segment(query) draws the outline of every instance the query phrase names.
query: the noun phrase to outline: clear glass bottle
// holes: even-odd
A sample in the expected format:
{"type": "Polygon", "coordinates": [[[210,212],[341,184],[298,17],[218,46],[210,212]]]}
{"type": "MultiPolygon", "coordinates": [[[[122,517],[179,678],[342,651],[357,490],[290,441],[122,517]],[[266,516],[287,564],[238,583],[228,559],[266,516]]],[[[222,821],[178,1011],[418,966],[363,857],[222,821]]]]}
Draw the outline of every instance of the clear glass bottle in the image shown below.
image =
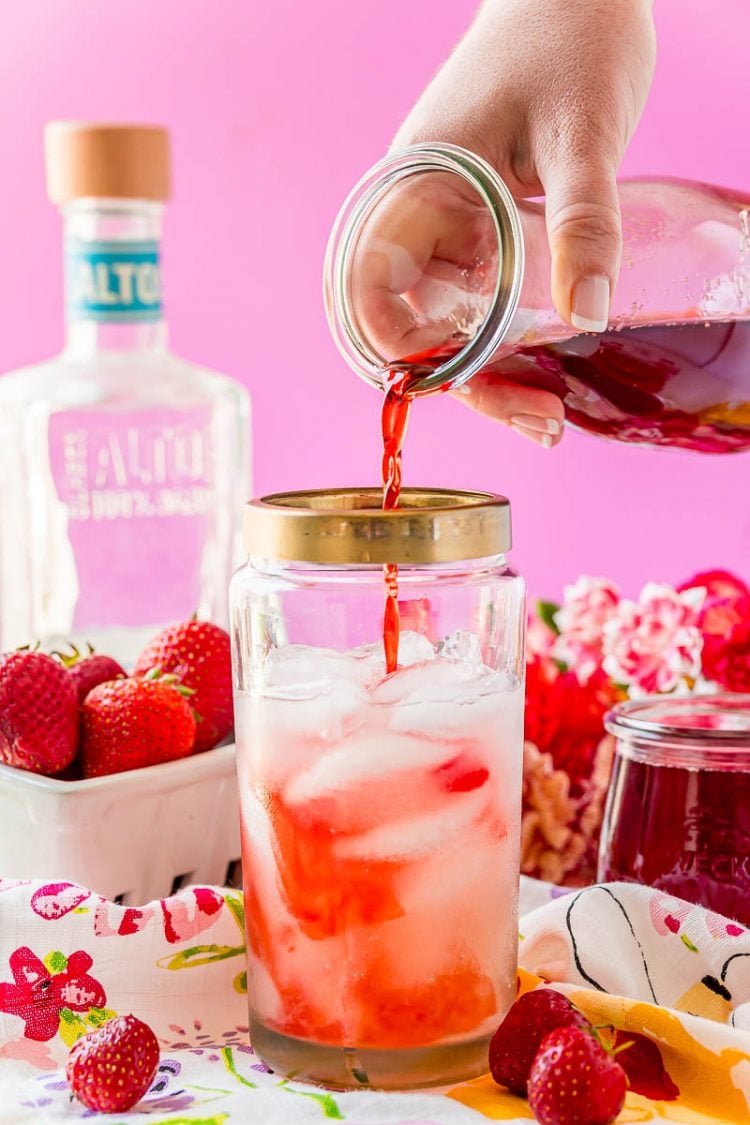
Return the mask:
{"type": "Polygon", "coordinates": [[[231,379],[181,360],[169,351],[162,309],[159,263],[162,213],[169,186],[168,134],[158,127],[51,124],[46,133],[48,186],[51,199],[61,206],[64,224],[66,335],[64,351],[49,361],[5,375],[0,381],[0,541],[0,646],[3,650],[39,639],[45,644],[87,641],[128,661],[148,635],[163,624],[197,614],[221,624],[227,622],[227,588],[238,554],[242,506],[249,494],[249,401],[246,391],[231,379]]]}
{"type": "Polygon", "coordinates": [[[251,1035],[255,1050],[276,1072],[340,1087],[396,1088],[448,1084],[486,1072],[488,1040],[516,996],[517,920],[522,756],[525,596],[523,580],[507,565],[510,529],[508,500],[488,494],[403,489],[400,508],[384,512],[379,488],[275,495],[249,505],[246,520],[247,562],[232,579],[232,637],[248,952],[251,1035]],[[385,674],[382,566],[398,564],[401,628],[398,669],[385,674]]]}
{"type": "Polygon", "coordinates": [[[325,267],[325,301],[332,333],[347,362],[363,378],[382,389],[391,371],[410,368],[423,376],[409,388],[417,394],[458,387],[480,371],[495,371],[502,379],[548,388],[564,399],[567,422],[583,430],[620,441],[725,453],[750,447],[750,194],[680,181],[637,180],[619,185],[625,249],[607,332],[579,334],[556,315],[550,293],[550,259],[542,203],[514,200],[501,179],[485,161],[462,149],[438,143],[415,146],[389,157],[371,169],[349,195],[331,232],[325,267]]]}

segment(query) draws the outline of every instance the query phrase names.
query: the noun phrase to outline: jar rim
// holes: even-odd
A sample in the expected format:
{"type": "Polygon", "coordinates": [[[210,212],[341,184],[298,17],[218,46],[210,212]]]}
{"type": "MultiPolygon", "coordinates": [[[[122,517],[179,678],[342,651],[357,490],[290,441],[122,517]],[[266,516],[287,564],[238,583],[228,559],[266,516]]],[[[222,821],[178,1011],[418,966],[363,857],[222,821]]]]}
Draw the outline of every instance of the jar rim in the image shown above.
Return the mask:
{"type": "Polygon", "coordinates": [[[351,309],[347,285],[349,267],[356,248],[358,234],[379,202],[389,190],[409,176],[433,172],[454,174],[473,188],[482,200],[492,220],[498,244],[499,266],[493,298],[483,319],[475,334],[437,366],[428,369],[411,385],[412,392],[419,395],[460,386],[487,363],[506,334],[517,308],[524,274],[524,238],[518,210],[508,187],[489,163],[471,151],[445,142],[428,142],[409,146],[387,156],[365,173],[346,198],[334,223],[326,249],[323,280],[325,310],[333,340],[344,359],[354,372],[377,389],[385,389],[390,371],[403,357],[391,357],[393,362],[379,353],[359,330],[351,309]]]}
{"type": "Polygon", "coordinates": [[[717,693],[710,695],[698,695],[673,698],[662,696],[650,696],[621,703],[605,715],[605,728],[611,734],[640,748],[641,756],[667,749],[695,758],[695,765],[708,758],[717,760],[724,755],[735,759],[743,752],[750,754],[750,694],[717,693]]]}
{"type": "Polygon", "coordinates": [[[411,487],[402,489],[399,508],[383,511],[381,488],[335,488],[271,494],[247,503],[245,514],[245,542],[249,555],[291,561],[335,565],[364,565],[450,563],[505,554],[511,547],[510,502],[504,497],[494,493],[411,487]]]}

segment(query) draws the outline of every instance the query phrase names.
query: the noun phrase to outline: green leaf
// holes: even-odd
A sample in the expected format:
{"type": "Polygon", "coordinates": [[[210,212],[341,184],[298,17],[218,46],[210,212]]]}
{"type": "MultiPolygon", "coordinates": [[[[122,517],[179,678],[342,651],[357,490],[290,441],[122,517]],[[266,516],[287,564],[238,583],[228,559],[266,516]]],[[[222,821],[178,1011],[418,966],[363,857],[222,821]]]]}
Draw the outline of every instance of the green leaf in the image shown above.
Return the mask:
{"type": "Polygon", "coordinates": [[[112,1010],[97,1008],[91,1008],[83,1020],[93,1028],[97,1028],[102,1026],[117,1016],[116,1012],[112,1010]]]}
{"type": "Polygon", "coordinates": [[[67,967],[68,961],[67,957],[60,951],[52,951],[44,957],[43,962],[45,966],[51,974],[57,974],[65,971],[67,967]]]}
{"type": "Polygon", "coordinates": [[[232,1047],[223,1047],[220,1052],[227,1070],[236,1080],[246,1087],[257,1088],[257,1084],[250,1081],[238,1073],[234,1059],[232,1047]]]}
{"type": "Polygon", "coordinates": [[[241,994],[247,994],[247,971],[242,971],[233,979],[233,986],[234,990],[241,994]]]}
{"type": "Polygon", "coordinates": [[[698,953],[700,951],[684,933],[680,935],[681,940],[688,950],[692,952],[698,953]]]}
{"type": "Polygon", "coordinates": [[[60,1012],[59,1034],[64,1044],[70,1049],[83,1035],[87,1034],[90,1029],[78,1015],[70,1010],[63,1008],[60,1012]]]}
{"type": "Polygon", "coordinates": [[[153,1125],[221,1125],[228,1120],[229,1115],[224,1113],[220,1113],[209,1117],[179,1117],[163,1119],[154,1122],[153,1125]]]}
{"type": "Polygon", "coordinates": [[[560,636],[560,630],[555,621],[555,615],[559,612],[560,606],[552,602],[542,601],[538,601],[536,607],[537,615],[544,625],[545,625],[556,635],[560,636]]]}
{"type": "Polygon", "coordinates": [[[245,954],[245,946],[229,946],[210,944],[190,948],[157,960],[157,967],[174,971],[191,968],[245,954]]]}
{"type": "Polygon", "coordinates": [[[245,930],[245,921],[244,902],[242,896],[225,893],[225,902],[244,936],[245,930]]]}
{"type": "Polygon", "coordinates": [[[344,1120],[343,1115],[332,1095],[292,1089],[285,1080],[279,1083],[279,1088],[283,1088],[287,1092],[291,1094],[311,1099],[317,1102],[321,1107],[326,1118],[334,1120],[344,1120]]]}

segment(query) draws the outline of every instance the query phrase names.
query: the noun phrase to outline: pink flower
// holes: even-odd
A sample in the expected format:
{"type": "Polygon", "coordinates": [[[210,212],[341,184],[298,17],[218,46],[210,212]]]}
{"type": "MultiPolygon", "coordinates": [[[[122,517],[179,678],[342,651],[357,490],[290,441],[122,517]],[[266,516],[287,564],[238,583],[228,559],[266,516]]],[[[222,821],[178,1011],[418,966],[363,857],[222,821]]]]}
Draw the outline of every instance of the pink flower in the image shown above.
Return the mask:
{"type": "Polygon", "coordinates": [[[556,613],[555,622],[561,633],[554,646],[553,655],[575,669],[580,679],[585,682],[601,665],[604,628],[617,612],[620,596],[617,586],[605,579],[582,576],[572,585],[565,588],[562,608],[556,613]]]}
{"type": "Polygon", "coordinates": [[[700,675],[703,640],[698,624],[698,613],[705,595],[704,589],[691,589],[678,593],[670,586],[650,583],[645,586],[637,603],[627,600],[621,602],[615,616],[606,622],[603,632],[604,669],[615,681],[629,686],[632,694],[669,692],[688,681],[695,680],[700,675]]]}
{"type": "Polygon", "coordinates": [[[66,966],[60,972],[51,973],[40,959],[27,947],[21,947],[12,953],[8,962],[14,982],[0,982],[0,1011],[19,1016],[25,1023],[24,1037],[44,1043],[55,1036],[59,1027],[61,1009],[66,1008],[79,1012],[88,1012],[92,1007],[103,1008],[106,1002],[105,990],[100,983],[88,974],[93,962],[89,954],[79,949],[61,962],[66,966]]]}

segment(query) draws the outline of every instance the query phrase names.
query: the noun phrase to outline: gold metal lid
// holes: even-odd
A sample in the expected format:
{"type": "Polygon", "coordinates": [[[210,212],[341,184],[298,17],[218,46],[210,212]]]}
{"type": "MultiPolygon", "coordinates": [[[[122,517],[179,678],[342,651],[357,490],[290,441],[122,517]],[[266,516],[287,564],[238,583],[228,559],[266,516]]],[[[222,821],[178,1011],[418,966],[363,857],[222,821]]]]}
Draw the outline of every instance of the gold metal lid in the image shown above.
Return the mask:
{"type": "Polygon", "coordinates": [[[381,491],[376,488],[319,490],[272,494],[247,504],[245,516],[245,543],[250,556],[329,565],[446,563],[489,557],[507,552],[511,545],[510,503],[506,498],[492,493],[410,488],[402,490],[400,508],[383,512],[381,491]]]}
{"type": "Polygon", "coordinates": [[[52,202],[62,205],[76,198],[122,198],[164,201],[170,196],[170,169],[169,134],[165,128],[151,125],[107,124],[83,122],[54,121],[45,126],[45,152],[48,195],[52,202]]]}

